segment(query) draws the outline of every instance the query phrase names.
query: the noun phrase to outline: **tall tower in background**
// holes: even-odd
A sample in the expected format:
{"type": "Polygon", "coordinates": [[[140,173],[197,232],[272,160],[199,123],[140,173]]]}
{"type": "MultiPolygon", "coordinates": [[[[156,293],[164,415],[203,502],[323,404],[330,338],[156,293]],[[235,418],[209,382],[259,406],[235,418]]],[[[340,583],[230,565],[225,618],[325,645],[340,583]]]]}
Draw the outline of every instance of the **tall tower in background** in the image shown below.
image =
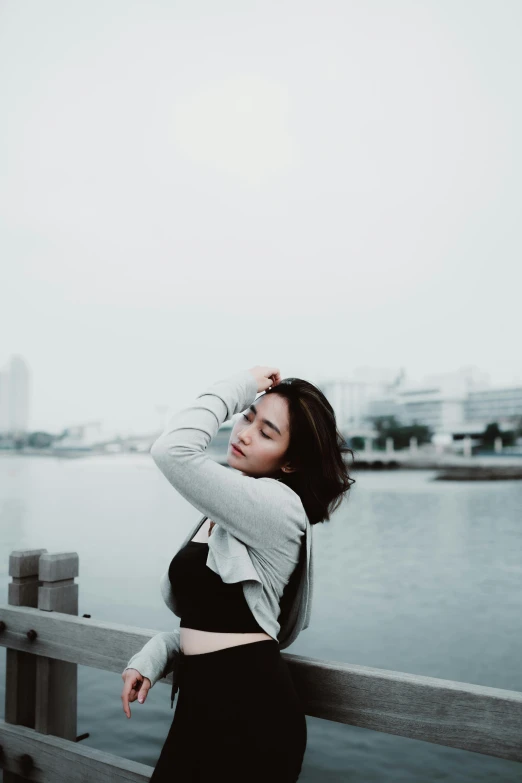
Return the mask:
{"type": "Polygon", "coordinates": [[[28,431],[29,425],[30,390],[31,381],[29,368],[22,356],[13,354],[5,367],[0,370],[0,432],[14,434],[28,431]]]}
{"type": "Polygon", "coordinates": [[[8,390],[8,374],[7,369],[4,368],[0,370],[0,434],[4,434],[8,432],[9,428],[9,413],[8,390]]]}

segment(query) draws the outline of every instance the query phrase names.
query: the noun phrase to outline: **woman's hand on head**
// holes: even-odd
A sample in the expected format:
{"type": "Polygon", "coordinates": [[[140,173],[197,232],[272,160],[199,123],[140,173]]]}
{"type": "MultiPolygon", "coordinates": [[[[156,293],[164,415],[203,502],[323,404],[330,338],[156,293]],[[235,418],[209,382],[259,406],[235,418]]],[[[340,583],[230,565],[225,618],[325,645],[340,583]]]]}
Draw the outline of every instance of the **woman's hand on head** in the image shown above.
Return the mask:
{"type": "Polygon", "coordinates": [[[248,370],[253,375],[256,380],[258,385],[257,392],[262,392],[273,386],[278,385],[281,381],[281,377],[279,369],[277,367],[269,366],[254,366],[248,370]]]}
{"type": "Polygon", "coordinates": [[[129,702],[134,702],[137,698],[142,704],[145,700],[148,692],[151,686],[151,682],[147,677],[143,677],[138,670],[131,668],[127,668],[122,674],[124,685],[121,697],[123,705],[123,710],[129,719],[131,715],[129,706],[129,702]]]}

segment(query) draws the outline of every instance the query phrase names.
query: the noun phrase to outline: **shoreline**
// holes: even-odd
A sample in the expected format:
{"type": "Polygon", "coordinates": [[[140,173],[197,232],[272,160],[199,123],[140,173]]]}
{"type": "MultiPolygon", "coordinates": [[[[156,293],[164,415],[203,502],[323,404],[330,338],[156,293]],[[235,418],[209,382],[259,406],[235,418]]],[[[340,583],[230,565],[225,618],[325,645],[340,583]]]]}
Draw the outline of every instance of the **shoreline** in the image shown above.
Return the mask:
{"type": "MultiPolygon", "coordinates": [[[[382,455],[377,453],[370,455],[364,455],[350,463],[351,470],[376,472],[400,470],[416,470],[433,471],[437,474],[431,480],[438,481],[483,481],[506,480],[522,480],[522,458],[510,457],[482,457],[460,458],[448,457],[442,459],[422,457],[413,458],[400,455],[382,455]],[[509,460],[510,464],[498,464],[501,459],[509,460]]],[[[0,449],[0,456],[53,458],[63,460],[103,457],[149,456],[149,452],[136,450],[126,451],[84,450],[62,450],[55,452],[45,449],[0,449]]],[[[213,457],[221,465],[228,466],[227,460],[218,455],[213,457]]]]}

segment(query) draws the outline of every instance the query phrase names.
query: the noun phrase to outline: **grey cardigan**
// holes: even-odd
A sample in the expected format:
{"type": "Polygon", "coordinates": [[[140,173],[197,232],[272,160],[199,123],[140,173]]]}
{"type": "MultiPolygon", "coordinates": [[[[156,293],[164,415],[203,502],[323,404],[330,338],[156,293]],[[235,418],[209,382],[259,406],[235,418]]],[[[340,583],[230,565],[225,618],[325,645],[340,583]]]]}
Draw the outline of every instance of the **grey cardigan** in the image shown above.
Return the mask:
{"type": "MultiPolygon", "coordinates": [[[[206,565],[228,583],[241,582],[245,598],[257,622],[283,648],[287,648],[310,623],[313,581],[312,552],[312,529],[299,496],[279,480],[267,477],[255,478],[218,463],[206,454],[207,447],[223,423],[252,404],[257,396],[257,382],[250,371],[242,370],[208,387],[194,402],[171,417],[165,430],[153,444],[150,452],[156,464],[175,489],[204,515],[188,533],[177,551],[191,540],[208,517],[216,523],[208,540],[209,550],[206,565]]],[[[177,678],[181,653],[179,629],[156,634],[129,661],[126,668],[134,668],[151,681],[151,687],[162,678],[173,672],[171,707],[178,687],[177,678]]],[[[176,616],[181,617],[169,580],[167,568],[160,581],[161,594],[166,604],[176,616]]],[[[169,563],[175,553],[169,553],[169,563]]]]}

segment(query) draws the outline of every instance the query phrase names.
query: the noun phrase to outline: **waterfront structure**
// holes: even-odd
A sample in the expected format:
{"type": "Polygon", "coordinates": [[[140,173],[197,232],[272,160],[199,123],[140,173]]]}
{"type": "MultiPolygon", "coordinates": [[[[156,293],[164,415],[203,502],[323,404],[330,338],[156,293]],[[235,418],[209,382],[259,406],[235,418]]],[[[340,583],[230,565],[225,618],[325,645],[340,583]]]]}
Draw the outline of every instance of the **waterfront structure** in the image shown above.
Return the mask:
{"type": "Polygon", "coordinates": [[[511,422],[512,420],[522,416],[522,385],[508,387],[483,389],[483,390],[471,392],[465,402],[464,413],[466,421],[480,422],[487,424],[493,421],[511,422]]]}
{"type": "Polygon", "coordinates": [[[379,382],[373,382],[350,379],[334,379],[319,385],[334,408],[342,430],[350,434],[364,436],[372,418],[382,416],[395,416],[399,423],[405,425],[419,424],[429,426],[435,436],[448,436],[452,439],[480,437],[488,423],[497,422],[501,430],[510,430],[522,416],[522,386],[490,387],[488,375],[475,366],[465,366],[456,371],[426,376],[420,383],[406,380],[404,370],[397,374],[391,382],[387,382],[383,371],[379,382]]]}
{"type": "MultiPolygon", "coordinates": [[[[8,603],[0,605],[0,646],[6,647],[5,720],[0,720],[0,763],[6,783],[20,780],[47,783],[86,780],[136,782],[150,781],[153,767],[81,743],[91,732],[78,735],[78,665],[120,674],[132,652],[139,650],[156,634],[155,630],[97,620],[88,613],[79,618],[78,553],[69,551],[51,553],[42,549],[13,550],[9,555],[8,603]]],[[[506,759],[522,763],[520,728],[522,717],[522,692],[470,683],[282,652],[307,716],[506,759]]],[[[165,669],[157,684],[172,686],[173,661],[166,660],[165,669]]]]}
{"type": "MultiPolygon", "coordinates": [[[[51,446],[54,452],[77,450],[75,451],[91,451],[93,447],[102,441],[103,437],[101,433],[101,421],[94,421],[75,425],[67,428],[59,439],[55,440],[51,446]]],[[[108,436],[107,440],[111,439],[108,436]]]]}

